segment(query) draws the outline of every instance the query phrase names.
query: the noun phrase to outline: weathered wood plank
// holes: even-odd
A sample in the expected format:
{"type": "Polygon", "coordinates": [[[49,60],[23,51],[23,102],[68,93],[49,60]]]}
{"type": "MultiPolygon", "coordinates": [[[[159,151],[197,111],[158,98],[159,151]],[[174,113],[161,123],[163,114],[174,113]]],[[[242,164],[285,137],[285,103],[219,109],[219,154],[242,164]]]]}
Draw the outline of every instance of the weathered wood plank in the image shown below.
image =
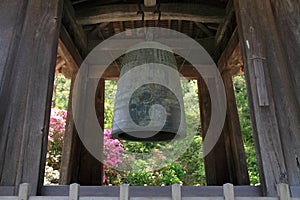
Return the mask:
{"type": "MultiPolygon", "coordinates": [[[[240,1],[236,0],[234,1],[239,31],[239,33],[243,54],[247,85],[248,96],[251,114],[253,129],[257,151],[258,160],[260,168],[261,181],[266,195],[271,196],[276,196],[277,194],[275,184],[283,182],[287,182],[287,172],[283,152],[280,134],[278,122],[278,114],[275,109],[274,95],[272,89],[271,75],[276,67],[285,68],[280,63],[276,57],[280,54],[278,51],[280,49],[274,41],[276,33],[270,26],[273,22],[272,21],[271,9],[266,1],[252,0],[240,1]],[[269,106],[263,108],[259,106],[257,89],[253,64],[251,59],[253,55],[266,57],[266,66],[264,69],[266,79],[266,83],[269,97],[269,106]],[[261,44],[263,51],[257,48],[257,43],[261,44]],[[254,41],[251,33],[255,32],[256,39],[254,41]]],[[[282,111],[283,116],[287,114],[282,111]]]]}
{"type": "Polygon", "coordinates": [[[272,41],[269,41],[268,48],[270,51],[268,54],[268,60],[272,85],[276,107],[276,111],[278,118],[279,127],[284,154],[286,162],[288,181],[289,185],[300,185],[300,147],[299,143],[300,139],[300,117],[299,113],[300,109],[300,61],[299,57],[300,47],[300,39],[299,35],[300,31],[300,16],[299,18],[300,5],[297,0],[291,1],[277,0],[279,1],[270,0],[270,4],[268,6],[268,15],[273,17],[268,29],[272,34],[272,41]]]}
{"type": "Polygon", "coordinates": [[[14,186],[0,186],[0,196],[9,196],[10,194],[10,196],[14,195],[14,189],[15,191],[14,186]]]}
{"type": "Polygon", "coordinates": [[[16,193],[21,182],[27,182],[31,184],[31,193],[36,194],[38,189],[38,185],[42,183],[46,153],[51,100],[57,47],[62,7],[62,1],[58,0],[47,0],[42,2],[37,0],[29,0],[27,6],[24,10],[17,10],[22,13],[26,11],[26,16],[23,22],[19,22],[22,27],[22,32],[16,33],[22,37],[13,38],[19,41],[15,51],[13,55],[9,55],[7,59],[12,59],[12,63],[6,63],[11,69],[10,73],[6,74],[2,85],[3,89],[1,92],[0,104],[8,110],[1,110],[0,118],[3,123],[0,128],[2,133],[6,133],[10,136],[4,140],[6,144],[5,154],[10,158],[3,158],[1,179],[0,181],[2,185],[15,185],[16,193]]]}
{"type": "MultiPolygon", "coordinates": [[[[198,4],[188,4],[172,3],[167,4],[161,4],[160,9],[163,13],[160,20],[182,20],[193,21],[203,23],[219,23],[223,22],[224,13],[224,9],[216,7],[209,6],[198,4]]],[[[142,17],[136,14],[138,10],[137,5],[131,4],[116,4],[118,5],[100,6],[92,6],[78,10],[76,17],[78,24],[96,24],[106,22],[129,21],[140,21],[142,17]]],[[[157,20],[157,15],[153,13],[153,9],[149,9],[145,8],[145,20],[157,20]]]]}
{"type": "MultiPolygon", "coordinates": [[[[6,97],[10,94],[6,92],[10,90],[8,90],[8,81],[9,81],[14,70],[13,66],[15,61],[14,55],[17,53],[20,40],[18,39],[22,33],[22,29],[24,22],[26,11],[27,2],[23,1],[11,1],[7,0],[2,3],[0,9],[0,26],[2,27],[0,30],[0,97],[1,107],[0,114],[0,118],[3,122],[0,125],[0,158],[2,161],[0,164],[0,176],[2,178],[2,173],[4,173],[5,160],[6,160],[11,156],[15,156],[12,154],[8,155],[6,152],[7,148],[7,141],[9,136],[9,132],[5,130],[9,129],[9,121],[4,121],[4,119],[9,111],[10,108],[7,106],[11,100],[6,97]]],[[[8,180],[4,182],[0,177],[0,186],[1,185],[7,185],[14,186],[14,180],[8,180]]],[[[11,165],[11,170],[16,170],[16,165],[11,165]]],[[[20,144],[20,140],[16,140],[15,143],[20,144]]]]}
{"type": "MultiPolygon", "coordinates": [[[[172,193],[171,190],[171,186],[130,186],[130,197],[171,197],[172,193]]],[[[217,196],[219,197],[223,197],[223,186],[182,186],[181,191],[182,197],[213,197],[217,196]]],[[[80,186],[80,196],[84,196],[88,197],[95,196],[119,197],[120,191],[120,187],[116,186],[109,186],[111,187],[103,186],[80,186]]],[[[251,198],[255,197],[262,196],[262,192],[260,187],[254,186],[234,186],[234,190],[235,196],[244,197],[251,197],[251,198]]],[[[65,185],[66,186],[45,186],[42,188],[41,195],[46,196],[68,196],[69,192],[69,186],[65,185]]]]}

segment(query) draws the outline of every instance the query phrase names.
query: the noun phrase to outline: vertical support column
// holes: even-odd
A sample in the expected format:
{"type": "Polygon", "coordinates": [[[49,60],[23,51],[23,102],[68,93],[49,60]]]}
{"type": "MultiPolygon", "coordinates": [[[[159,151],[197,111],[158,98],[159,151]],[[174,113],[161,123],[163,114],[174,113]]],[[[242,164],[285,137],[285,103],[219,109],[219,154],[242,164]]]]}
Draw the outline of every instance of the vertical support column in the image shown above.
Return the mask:
{"type": "MultiPolygon", "coordinates": [[[[230,182],[230,176],[227,163],[226,151],[225,146],[224,137],[223,132],[218,141],[213,149],[204,159],[205,168],[206,180],[207,185],[222,185],[227,182],[230,182]]],[[[200,106],[200,113],[202,132],[202,137],[205,138],[206,132],[208,128],[210,123],[211,113],[211,102],[209,92],[205,83],[203,79],[199,77],[198,82],[198,93],[200,106]]]]}
{"type": "MultiPolygon", "coordinates": [[[[299,141],[299,131],[294,128],[300,122],[296,119],[294,114],[299,111],[290,112],[287,106],[283,107],[279,104],[287,104],[291,103],[291,109],[294,101],[291,101],[288,87],[290,82],[289,78],[282,80],[280,71],[285,72],[281,75],[286,76],[286,65],[282,56],[283,52],[281,50],[280,43],[274,21],[274,16],[270,5],[270,1],[250,0],[238,1],[240,0],[234,0],[239,32],[241,46],[242,46],[247,84],[247,89],[249,100],[254,135],[258,156],[258,161],[260,164],[261,180],[265,195],[272,196],[276,196],[276,184],[284,182],[288,182],[287,172],[283,149],[288,147],[282,143],[281,139],[284,137],[290,138],[290,141],[299,141]],[[268,103],[264,104],[260,103],[261,95],[267,95],[268,103]],[[285,125],[282,124],[280,118],[292,120],[285,125]],[[285,130],[280,128],[280,124],[288,129],[285,130]],[[276,100],[279,93],[281,101],[276,100]],[[259,65],[254,60],[260,59],[259,65]],[[289,129],[289,134],[282,134],[289,129]],[[282,91],[283,87],[288,90],[282,91]],[[262,70],[264,73],[258,73],[262,70]],[[259,79],[256,78],[259,74],[259,79]],[[281,91],[281,94],[276,91],[281,91]],[[288,96],[286,99],[284,96],[288,96]]],[[[291,174],[297,173],[297,170],[290,170],[291,174]]],[[[293,148],[295,143],[291,142],[293,148]]],[[[294,175],[292,178],[300,176],[294,175]]]]}
{"type": "Polygon", "coordinates": [[[60,184],[65,185],[69,184],[73,182],[78,182],[78,167],[80,159],[79,155],[81,147],[79,144],[80,144],[80,139],[76,131],[76,130],[73,119],[72,106],[72,99],[74,83],[75,79],[75,74],[71,81],[71,85],[68,103],[66,126],[64,137],[63,147],[62,152],[62,158],[60,172],[60,184]]]}
{"type": "MultiPolygon", "coordinates": [[[[80,154],[79,172],[78,176],[79,180],[78,180],[81,185],[102,185],[103,167],[102,163],[92,156],[83,145],[81,142],[82,148],[80,154]]],[[[94,80],[89,80],[90,84],[98,85],[97,89],[96,94],[85,94],[88,95],[95,95],[95,106],[96,112],[100,126],[103,128],[104,126],[104,101],[105,87],[105,83],[104,79],[100,79],[99,83],[97,83],[95,78],[94,80]]],[[[103,139],[102,141],[102,147],[103,145],[103,139]]],[[[86,87],[90,87],[89,85],[86,87]]],[[[101,152],[98,153],[101,154],[101,152]]],[[[101,131],[100,129],[99,132],[101,131]]]]}
{"type": "Polygon", "coordinates": [[[222,75],[226,93],[227,99],[227,111],[224,132],[225,140],[227,155],[227,161],[230,162],[229,166],[231,166],[231,183],[239,185],[246,185],[250,184],[248,172],[247,167],[246,158],[243,144],[242,135],[239,119],[236,102],[233,85],[232,81],[232,77],[230,71],[225,71],[222,75]]]}
{"type": "Polygon", "coordinates": [[[43,182],[44,169],[46,154],[51,101],[58,40],[62,9],[62,0],[43,0],[45,1],[34,0],[22,1],[17,0],[15,1],[5,1],[1,3],[0,13],[6,15],[0,18],[0,25],[5,24],[5,28],[0,30],[1,46],[3,42],[8,50],[0,51],[0,75],[1,79],[0,88],[0,102],[1,106],[0,115],[0,148],[0,185],[13,185],[16,187],[15,194],[17,194],[19,184],[25,182],[30,183],[32,196],[37,194],[39,186],[41,186],[43,182]]]}

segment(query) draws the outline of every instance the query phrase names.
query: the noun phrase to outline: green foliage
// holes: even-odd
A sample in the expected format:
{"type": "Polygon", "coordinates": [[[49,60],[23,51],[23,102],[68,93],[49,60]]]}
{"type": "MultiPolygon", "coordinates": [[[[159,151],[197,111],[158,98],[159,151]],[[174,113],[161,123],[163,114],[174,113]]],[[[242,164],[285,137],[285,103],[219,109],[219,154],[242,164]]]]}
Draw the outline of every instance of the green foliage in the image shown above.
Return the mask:
{"type": "Polygon", "coordinates": [[[105,97],[104,114],[104,128],[107,129],[111,129],[112,127],[113,112],[115,100],[115,98],[117,87],[117,82],[115,81],[105,81],[105,97]]]}
{"type": "Polygon", "coordinates": [[[159,170],[151,171],[146,170],[146,168],[147,164],[143,161],[141,160],[137,160],[134,164],[136,168],[135,167],[134,173],[129,171],[123,173],[122,176],[122,182],[125,183],[135,186],[144,185],[155,186],[159,185],[160,186],[166,186],[171,185],[176,183],[181,184],[182,184],[181,178],[182,179],[185,173],[181,165],[174,162],[169,164],[165,167],[159,170]]]}
{"type": "Polygon", "coordinates": [[[254,140],[252,135],[252,131],[251,122],[249,111],[247,95],[245,78],[244,75],[239,75],[235,77],[234,77],[233,81],[235,90],[235,93],[238,111],[243,135],[242,134],[244,145],[248,167],[248,171],[250,178],[250,183],[253,185],[260,183],[258,168],[256,157],[256,154],[254,146],[254,140]]]}
{"type": "Polygon", "coordinates": [[[179,162],[185,171],[185,174],[182,180],[185,186],[186,185],[205,185],[206,183],[205,175],[204,171],[204,163],[201,152],[202,143],[202,139],[200,135],[195,135],[192,143],[185,153],[178,159],[178,164],[179,162]]]}
{"type": "MultiPolygon", "coordinates": [[[[187,126],[187,131],[197,133],[193,136],[193,141],[185,153],[176,160],[170,163],[165,167],[159,170],[154,170],[150,169],[148,164],[144,161],[139,159],[132,161],[135,169],[136,173],[128,171],[118,172],[111,170],[106,173],[108,181],[106,184],[118,185],[123,183],[127,183],[131,185],[169,185],[176,183],[187,185],[205,185],[205,176],[203,159],[201,155],[202,140],[200,131],[199,120],[199,106],[197,88],[197,81],[181,81],[182,86],[187,126]]],[[[243,135],[243,138],[251,184],[259,184],[259,177],[252,133],[246,90],[244,75],[240,75],[233,78],[237,103],[243,135]]],[[[46,180],[51,180],[52,183],[58,183],[59,171],[61,149],[61,142],[57,141],[52,141],[49,147],[47,159],[46,180]]],[[[70,80],[65,79],[62,74],[55,77],[55,88],[53,98],[53,106],[59,109],[66,109],[68,104],[68,100],[70,85],[70,80]]],[[[106,81],[105,100],[105,129],[111,129],[112,125],[114,102],[116,91],[116,81],[106,81]]],[[[159,154],[161,149],[169,145],[165,142],[150,143],[132,142],[126,142],[122,141],[122,145],[126,151],[138,153],[146,153],[155,152],[159,154]]]]}
{"type": "Polygon", "coordinates": [[[60,109],[64,109],[66,110],[68,106],[69,93],[70,93],[71,80],[64,77],[64,75],[60,74],[56,74],[55,76],[54,85],[53,98],[52,103],[54,104],[51,106],[60,109]]]}

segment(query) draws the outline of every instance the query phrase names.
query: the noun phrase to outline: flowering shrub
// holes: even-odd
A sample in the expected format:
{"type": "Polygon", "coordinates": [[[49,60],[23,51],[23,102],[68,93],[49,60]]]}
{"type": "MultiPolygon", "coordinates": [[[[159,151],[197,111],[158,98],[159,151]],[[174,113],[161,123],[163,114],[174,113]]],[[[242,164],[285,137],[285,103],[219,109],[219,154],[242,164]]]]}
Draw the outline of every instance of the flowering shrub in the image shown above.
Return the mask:
{"type": "Polygon", "coordinates": [[[59,180],[59,175],[60,175],[59,171],[61,162],[61,156],[62,152],[63,140],[65,130],[66,120],[67,113],[66,110],[53,108],[51,110],[50,123],[48,137],[48,151],[46,159],[45,178],[44,184],[58,184],[59,180]]]}
{"type": "Polygon", "coordinates": [[[103,164],[104,169],[103,182],[105,184],[118,184],[119,182],[118,173],[114,168],[118,167],[119,164],[123,162],[122,153],[124,152],[124,148],[118,139],[113,139],[111,134],[111,130],[105,129],[104,132],[104,155],[106,158],[105,162],[103,164]]]}

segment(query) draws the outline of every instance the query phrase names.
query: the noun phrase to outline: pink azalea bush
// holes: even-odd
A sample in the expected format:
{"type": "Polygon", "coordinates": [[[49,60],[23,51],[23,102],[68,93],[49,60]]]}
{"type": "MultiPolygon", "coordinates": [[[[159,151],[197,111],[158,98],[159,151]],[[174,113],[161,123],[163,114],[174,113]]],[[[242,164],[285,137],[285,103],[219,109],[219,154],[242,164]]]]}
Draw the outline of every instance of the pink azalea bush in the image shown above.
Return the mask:
{"type": "Polygon", "coordinates": [[[62,109],[51,108],[50,122],[48,138],[49,141],[59,140],[62,141],[64,136],[65,129],[66,123],[67,111],[62,109]]]}
{"type": "Polygon", "coordinates": [[[66,122],[67,112],[66,110],[54,108],[51,108],[50,122],[49,126],[48,141],[48,150],[46,159],[45,178],[44,184],[58,184],[60,175],[59,171],[61,163],[62,148],[66,122]]]}
{"type": "Polygon", "coordinates": [[[111,130],[105,129],[104,132],[104,155],[106,159],[103,164],[104,169],[103,182],[105,184],[111,184],[118,180],[117,174],[118,175],[117,171],[115,170],[119,165],[123,161],[122,154],[125,150],[120,141],[116,139],[113,139],[111,134],[111,130]]]}
{"type": "MultiPolygon", "coordinates": [[[[48,141],[48,149],[46,167],[45,172],[46,170],[45,177],[45,184],[58,184],[60,175],[59,172],[61,161],[63,142],[66,123],[67,111],[62,109],[52,108],[51,109],[50,124],[49,128],[48,141]]],[[[117,174],[117,171],[115,170],[122,161],[122,154],[125,150],[119,140],[112,138],[111,134],[111,130],[105,129],[104,132],[104,155],[106,158],[103,164],[104,171],[103,180],[103,184],[110,184],[115,182],[117,174]]]]}

